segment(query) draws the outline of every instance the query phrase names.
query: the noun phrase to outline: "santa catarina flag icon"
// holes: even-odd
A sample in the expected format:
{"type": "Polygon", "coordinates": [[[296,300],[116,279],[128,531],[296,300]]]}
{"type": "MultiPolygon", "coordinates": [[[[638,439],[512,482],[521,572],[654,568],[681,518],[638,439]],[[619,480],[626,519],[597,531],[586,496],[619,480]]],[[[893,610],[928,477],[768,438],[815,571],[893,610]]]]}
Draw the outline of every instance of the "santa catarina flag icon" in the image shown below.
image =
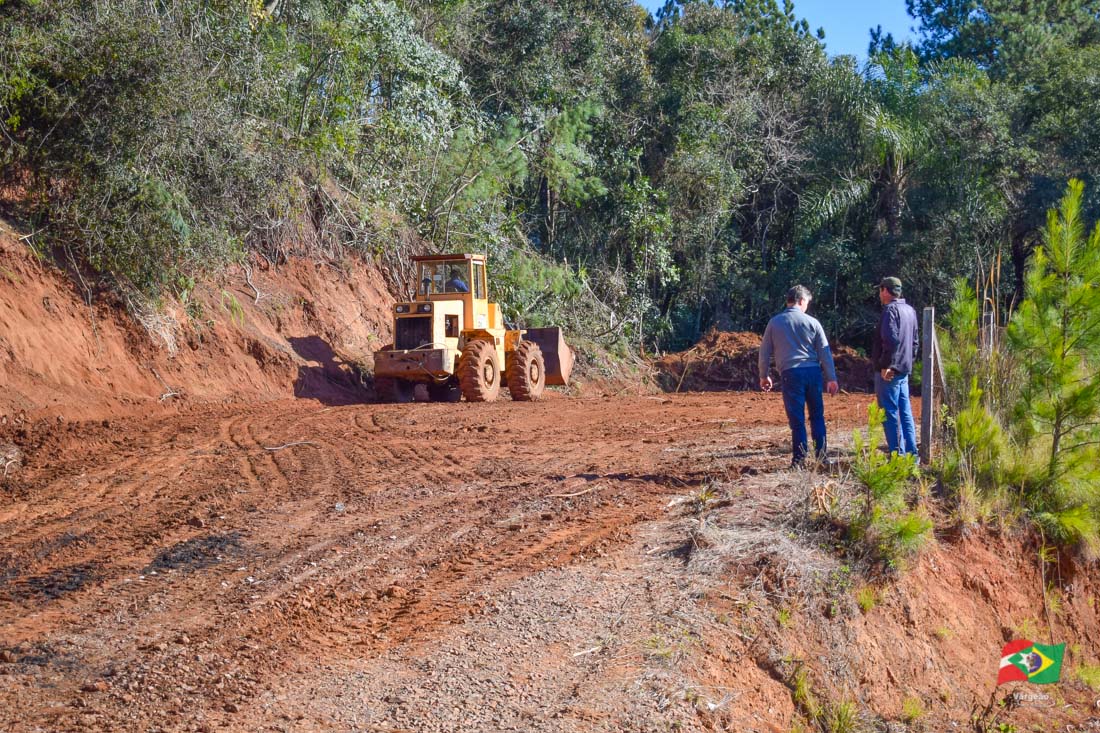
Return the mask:
{"type": "Polygon", "coordinates": [[[1014,640],[1003,646],[997,685],[1015,681],[1028,682],[1039,684],[1049,684],[1058,682],[1061,671],[1065,644],[1051,645],[1039,645],[1027,640],[1014,640]]]}

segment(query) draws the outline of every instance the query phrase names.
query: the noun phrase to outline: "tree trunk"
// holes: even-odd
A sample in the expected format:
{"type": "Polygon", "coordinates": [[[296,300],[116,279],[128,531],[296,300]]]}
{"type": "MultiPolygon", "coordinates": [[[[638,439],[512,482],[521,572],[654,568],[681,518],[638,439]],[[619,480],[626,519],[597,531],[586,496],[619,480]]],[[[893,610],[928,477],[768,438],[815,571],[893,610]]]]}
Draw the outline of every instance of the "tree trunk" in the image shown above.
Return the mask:
{"type": "Polygon", "coordinates": [[[550,225],[551,193],[548,179],[544,176],[540,176],[538,184],[539,218],[539,233],[543,252],[549,252],[549,245],[551,244],[552,234],[550,225]]]}
{"type": "Polygon", "coordinates": [[[1016,222],[1012,229],[1011,256],[1013,267],[1013,303],[1020,303],[1024,297],[1025,281],[1028,259],[1033,250],[1032,242],[1030,236],[1030,228],[1022,222],[1016,222]]]}
{"type": "Polygon", "coordinates": [[[1057,476],[1059,464],[1059,453],[1061,440],[1063,436],[1062,431],[1063,416],[1060,410],[1056,412],[1056,417],[1053,429],[1051,452],[1048,468],[1048,490],[1053,489],[1054,484],[1057,476]]]}

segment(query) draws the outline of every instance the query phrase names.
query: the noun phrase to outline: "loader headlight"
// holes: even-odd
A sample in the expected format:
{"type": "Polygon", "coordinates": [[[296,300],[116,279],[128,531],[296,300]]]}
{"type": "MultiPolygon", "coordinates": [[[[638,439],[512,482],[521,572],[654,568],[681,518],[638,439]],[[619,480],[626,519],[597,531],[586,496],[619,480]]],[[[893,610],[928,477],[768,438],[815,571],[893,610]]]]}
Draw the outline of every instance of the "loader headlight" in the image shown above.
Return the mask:
{"type": "Polygon", "coordinates": [[[408,305],[395,305],[395,313],[406,313],[408,310],[408,305]]]}
{"type": "Polygon", "coordinates": [[[418,306],[418,312],[423,313],[432,313],[432,305],[429,303],[425,303],[418,306]]]}

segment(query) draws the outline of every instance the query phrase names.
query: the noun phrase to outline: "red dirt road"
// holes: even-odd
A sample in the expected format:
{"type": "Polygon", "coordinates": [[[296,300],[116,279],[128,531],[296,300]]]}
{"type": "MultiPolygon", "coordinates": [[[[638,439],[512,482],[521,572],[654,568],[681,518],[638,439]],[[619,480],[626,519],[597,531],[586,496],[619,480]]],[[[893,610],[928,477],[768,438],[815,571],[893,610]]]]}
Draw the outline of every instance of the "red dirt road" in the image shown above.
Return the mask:
{"type": "MultiPolygon", "coordinates": [[[[238,409],[199,408],[187,413],[32,429],[26,467],[0,494],[0,729],[8,731],[67,730],[384,730],[304,717],[302,700],[336,692],[287,693],[326,670],[404,650],[429,650],[450,628],[514,595],[517,583],[547,571],[614,558],[647,521],[660,517],[671,496],[696,493],[707,480],[786,464],[787,436],[779,395],[715,393],[588,399],[552,398],[540,403],[373,405],[329,407],[298,400],[238,409]]],[[[867,395],[846,395],[826,401],[832,435],[845,436],[864,420],[867,395]]],[[[549,645],[542,658],[570,657],[549,645]]],[[[410,729],[427,730],[424,721],[410,721],[410,729]]],[[[598,728],[575,722],[561,729],[598,728]]]]}

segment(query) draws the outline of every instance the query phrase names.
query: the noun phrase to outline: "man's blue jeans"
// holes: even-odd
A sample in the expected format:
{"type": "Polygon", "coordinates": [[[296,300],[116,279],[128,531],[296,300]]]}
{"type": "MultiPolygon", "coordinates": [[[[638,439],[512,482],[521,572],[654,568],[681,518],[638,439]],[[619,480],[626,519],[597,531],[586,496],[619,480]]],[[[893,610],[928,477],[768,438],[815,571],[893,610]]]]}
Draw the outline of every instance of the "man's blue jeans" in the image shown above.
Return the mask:
{"type": "Polygon", "coordinates": [[[823,377],[819,366],[802,367],[785,370],[782,374],[782,392],[784,405],[792,435],[793,464],[802,464],[807,453],[806,408],[808,407],[813,440],[817,457],[823,460],[826,456],[826,424],[824,415],[823,392],[823,377]]]}
{"type": "Polygon", "coordinates": [[[916,430],[910,400],[908,375],[898,375],[888,382],[879,373],[875,374],[876,399],[880,407],[885,413],[884,431],[889,451],[893,453],[917,455],[916,430]]]}

